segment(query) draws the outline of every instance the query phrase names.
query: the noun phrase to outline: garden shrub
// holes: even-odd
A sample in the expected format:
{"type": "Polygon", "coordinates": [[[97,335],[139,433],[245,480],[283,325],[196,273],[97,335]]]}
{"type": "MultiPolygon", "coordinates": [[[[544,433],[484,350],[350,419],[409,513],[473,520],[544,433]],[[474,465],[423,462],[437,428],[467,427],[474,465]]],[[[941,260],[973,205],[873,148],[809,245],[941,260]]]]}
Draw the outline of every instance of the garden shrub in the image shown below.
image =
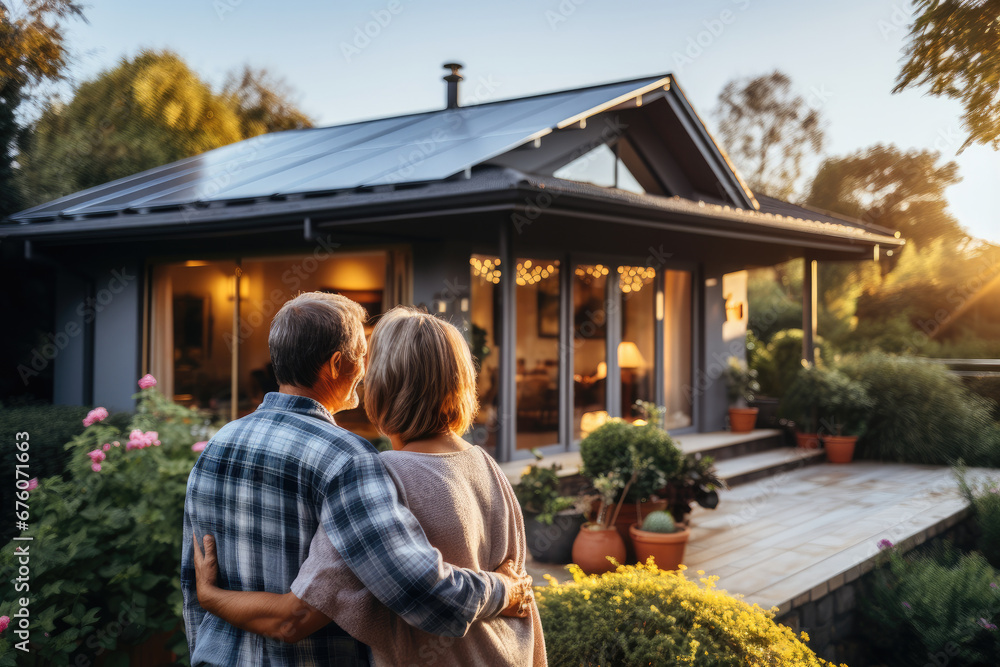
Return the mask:
{"type": "Polygon", "coordinates": [[[651,494],[664,488],[666,481],[680,469],[682,456],[680,449],[666,431],[653,424],[638,426],[620,419],[611,419],[590,433],[579,445],[582,463],[581,474],[592,480],[596,477],[614,471],[623,472],[622,477],[626,479],[631,476],[633,449],[638,458],[651,460],[651,465],[639,475],[629,492],[626,500],[633,501],[647,497],[651,494]]]}
{"type": "MultiPolygon", "coordinates": [[[[137,394],[137,411],[123,431],[107,419],[88,425],[65,446],[70,459],[65,476],[44,477],[28,495],[31,554],[30,604],[32,653],[54,664],[89,664],[98,653],[108,653],[108,664],[121,664],[124,646],[138,644],[155,633],[178,630],[182,612],[182,596],[179,582],[183,508],[187,477],[197,457],[191,445],[210,436],[207,423],[197,412],[174,404],[150,387],[137,394]]],[[[21,542],[10,542],[0,552],[0,580],[11,581],[19,567],[13,549],[21,542]]],[[[11,631],[0,637],[0,665],[15,665],[10,645],[11,631]]],[[[179,630],[170,644],[175,652],[186,654],[186,644],[179,630]]],[[[13,595],[0,602],[0,614],[14,617],[13,595]]]]}
{"type": "Polygon", "coordinates": [[[862,618],[861,629],[878,662],[889,667],[945,663],[934,660],[942,654],[950,667],[993,666],[1000,655],[1000,633],[997,629],[1000,617],[1000,577],[980,553],[961,554],[951,549],[940,550],[933,556],[904,556],[893,547],[883,552],[881,565],[863,580],[863,592],[859,609],[862,618]]]}
{"type": "MultiPolygon", "coordinates": [[[[774,334],[766,344],[759,340],[749,338],[753,334],[748,335],[748,364],[758,371],[761,395],[776,397],[785,396],[802,367],[802,341],[803,333],[801,329],[785,329],[774,334]]],[[[817,351],[816,362],[822,365],[826,346],[822,338],[816,336],[814,343],[817,351]]]]}
{"type": "Polygon", "coordinates": [[[881,460],[926,464],[951,464],[962,458],[969,466],[1000,466],[1000,426],[992,417],[993,404],[965,388],[958,378],[941,365],[921,358],[896,356],[876,352],[846,359],[838,368],[847,375],[863,383],[876,404],[865,436],[858,442],[857,457],[881,460]]]}
{"type": "Polygon", "coordinates": [[[1000,484],[995,481],[975,483],[970,483],[967,479],[967,472],[962,465],[956,471],[960,491],[973,508],[975,515],[975,519],[978,530],[977,547],[994,568],[1000,568],[1000,484]]]}
{"type": "MultiPolygon", "coordinates": [[[[12,407],[0,406],[0,442],[13,443],[18,432],[30,433],[30,477],[48,477],[62,474],[70,457],[63,447],[82,429],[82,421],[88,411],[87,407],[38,404],[12,407]]],[[[4,520],[0,525],[0,545],[8,542],[15,533],[13,512],[15,487],[11,484],[5,483],[0,486],[0,506],[6,508],[4,520]]],[[[13,474],[17,450],[12,446],[4,446],[0,451],[0,468],[5,475],[13,474]]]]}
{"type": "Polygon", "coordinates": [[[703,577],[696,581],[688,580],[683,571],[661,571],[650,559],[646,564],[619,566],[615,572],[587,576],[576,566],[570,566],[574,581],[560,585],[548,576],[551,585],[535,588],[550,667],[590,665],[690,665],[706,667],[752,667],[768,665],[828,665],[806,646],[807,637],[804,632],[799,639],[791,629],[773,622],[773,614],[715,588],[716,577],[703,577]]]}

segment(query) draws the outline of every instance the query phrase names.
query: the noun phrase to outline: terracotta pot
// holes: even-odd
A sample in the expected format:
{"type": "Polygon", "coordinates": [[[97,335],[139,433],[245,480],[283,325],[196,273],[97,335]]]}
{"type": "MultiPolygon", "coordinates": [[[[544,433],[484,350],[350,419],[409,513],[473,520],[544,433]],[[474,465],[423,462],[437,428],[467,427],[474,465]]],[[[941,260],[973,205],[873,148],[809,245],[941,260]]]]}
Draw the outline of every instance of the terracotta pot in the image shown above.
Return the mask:
{"type": "Polygon", "coordinates": [[[572,555],[572,547],[575,539],[585,519],[582,514],[558,514],[554,516],[552,524],[545,524],[538,521],[536,515],[524,513],[527,547],[532,556],[536,561],[562,564],[570,562],[572,555]]]}
{"type": "MultiPolygon", "coordinates": [[[[625,501],[622,506],[614,525],[620,534],[625,545],[627,562],[633,562],[635,558],[635,551],[629,533],[629,527],[653,511],[666,510],[668,506],[667,500],[655,496],[639,504],[642,506],[637,510],[635,501],[625,501]]],[[[600,508],[600,503],[598,499],[592,507],[592,516],[596,516],[600,508]]],[[[615,507],[613,504],[607,511],[613,512],[615,507]]]]}
{"type": "Polygon", "coordinates": [[[690,529],[684,524],[677,524],[682,529],[672,533],[659,533],[641,530],[638,524],[633,524],[630,528],[630,534],[636,550],[638,562],[645,562],[648,557],[653,557],[657,566],[662,570],[676,570],[683,561],[685,548],[690,536],[690,529]]]}
{"type": "Polygon", "coordinates": [[[736,433],[744,433],[751,432],[755,426],[759,409],[757,408],[737,408],[731,407],[729,409],[730,431],[736,433]]]}
{"type": "Polygon", "coordinates": [[[823,442],[829,462],[842,464],[852,462],[857,438],[857,436],[838,436],[828,435],[823,437],[823,442]]]}
{"type": "Polygon", "coordinates": [[[796,432],[796,441],[799,448],[810,449],[818,449],[820,443],[818,434],[814,433],[804,433],[796,432]]]}
{"type": "Polygon", "coordinates": [[[572,551],[573,562],[579,566],[588,574],[599,574],[614,570],[615,566],[606,557],[613,557],[618,564],[626,564],[626,551],[624,542],[615,528],[602,528],[590,521],[582,526],[573,544],[572,551]]]}

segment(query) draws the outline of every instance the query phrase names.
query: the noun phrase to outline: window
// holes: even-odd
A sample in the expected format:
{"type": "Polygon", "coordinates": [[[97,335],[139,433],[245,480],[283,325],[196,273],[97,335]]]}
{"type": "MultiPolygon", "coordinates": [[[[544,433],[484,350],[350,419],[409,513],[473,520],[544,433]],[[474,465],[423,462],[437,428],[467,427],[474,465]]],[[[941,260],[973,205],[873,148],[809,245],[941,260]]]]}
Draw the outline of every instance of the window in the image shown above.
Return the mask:
{"type": "Polygon", "coordinates": [[[501,274],[500,259],[484,255],[473,255],[470,260],[471,277],[470,288],[470,345],[477,372],[477,385],[480,408],[472,428],[470,440],[495,454],[498,431],[499,355],[498,325],[501,319],[498,286],[501,274]]]}
{"type": "Polygon", "coordinates": [[[553,176],[564,179],[587,183],[604,187],[610,187],[641,194],[648,193],[660,194],[660,189],[651,173],[642,163],[634,149],[624,140],[620,140],[613,148],[606,144],[601,144],[554,171],[553,176]],[[638,170],[638,176],[633,173],[633,169],[638,170]]]}
{"type": "MultiPolygon", "coordinates": [[[[220,418],[229,419],[248,414],[259,405],[265,393],[277,390],[267,342],[270,323],[278,308],[302,291],[325,291],[342,294],[360,303],[373,316],[395,303],[395,296],[385,293],[389,253],[382,251],[328,254],[322,260],[313,255],[210,261],[197,260],[156,266],[153,273],[153,307],[151,329],[151,365],[165,392],[178,402],[216,413],[220,418]]],[[[361,408],[337,414],[338,423],[366,438],[377,437],[361,408]]],[[[366,326],[368,334],[374,325],[366,326]]]]}
{"type": "Polygon", "coordinates": [[[642,416],[635,401],[656,402],[655,388],[656,328],[655,318],[656,310],[656,270],[650,267],[634,266],[619,266],[617,270],[618,276],[618,286],[621,293],[621,319],[622,333],[618,349],[618,363],[621,379],[621,416],[630,422],[642,416]]]}
{"type": "Polygon", "coordinates": [[[607,419],[606,397],[607,393],[607,360],[606,356],[608,315],[606,305],[606,288],[610,269],[600,264],[575,266],[573,280],[573,355],[574,391],[573,440],[580,440],[607,419]]]}
{"type": "Polygon", "coordinates": [[[559,439],[560,290],[559,261],[550,259],[525,258],[517,260],[515,279],[516,285],[516,351],[517,449],[529,449],[558,443],[559,439]]]}
{"type": "Polygon", "coordinates": [[[666,409],[666,427],[671,430],[693,425],[692,398],[692,275],[689,271],[666,270],[664,274],[662,308],[657,307],[657,317],[663,319],[664,397],[666,409]]]}

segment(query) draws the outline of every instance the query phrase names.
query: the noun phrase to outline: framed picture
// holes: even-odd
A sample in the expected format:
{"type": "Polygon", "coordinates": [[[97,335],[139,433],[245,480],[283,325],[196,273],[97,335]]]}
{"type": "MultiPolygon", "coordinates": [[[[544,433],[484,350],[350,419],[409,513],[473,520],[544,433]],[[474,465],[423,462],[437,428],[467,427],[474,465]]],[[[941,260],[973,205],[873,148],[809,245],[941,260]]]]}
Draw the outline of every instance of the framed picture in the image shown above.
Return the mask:
{"type": "Polygon", "coordinates": [[[542,280],[538,285],[537,301],[538,305],[538,336],[545,338],[558,338],[560,327],[560,314],[559,281],[555,280],[542,280]]]}
{"type": "Polygon", "coordinates": [[[323,287],[318,291],[341,295],[354,301],[363,307],[370,319],[382,313],[383,307],[383,290],[351,290],[339,289],[331,287],[323,287]]]}

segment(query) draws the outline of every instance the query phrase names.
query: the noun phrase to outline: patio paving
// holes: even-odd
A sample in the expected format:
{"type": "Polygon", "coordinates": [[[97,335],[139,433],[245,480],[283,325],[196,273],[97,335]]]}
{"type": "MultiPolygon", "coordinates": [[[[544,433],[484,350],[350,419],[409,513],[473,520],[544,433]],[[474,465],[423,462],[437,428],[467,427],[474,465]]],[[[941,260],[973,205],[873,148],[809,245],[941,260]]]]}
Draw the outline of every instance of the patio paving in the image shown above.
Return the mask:
{"type": "MultiPolygon", "coordinates": [[[[720,576],[718,587],[765,608],[777,607],[779,616],[804,603],[818,599],[871,569],[882,538],[910,549],[966,518],[970,510],[960,495],[950,467],[860,462],[847,465],[821,464],[778,473],[773,476],[723,492],[719,508],[713,512],[696,507],[691,517],[692,533],[684,561],[690,570],[720,576]]],[[[540,585],[546,572],[562,581],[569,578],[564,566],[531,562],[527,568],[540,585]]],[[[988,477],[1000,481],[1000,471],[970,469],[969,479],[988,477]]]]}

